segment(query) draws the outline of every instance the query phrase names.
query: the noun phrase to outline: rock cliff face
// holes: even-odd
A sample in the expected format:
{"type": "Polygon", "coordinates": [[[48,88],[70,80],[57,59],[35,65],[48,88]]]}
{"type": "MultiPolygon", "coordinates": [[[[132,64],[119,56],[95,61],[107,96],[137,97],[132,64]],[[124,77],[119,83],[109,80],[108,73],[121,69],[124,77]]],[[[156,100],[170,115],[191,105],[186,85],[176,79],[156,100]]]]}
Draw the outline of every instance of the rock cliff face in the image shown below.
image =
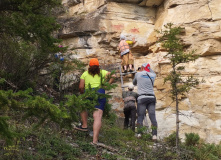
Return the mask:
{"type": "MultiPolygon", "coordinates": [[[[181,121],[180,126],[181,137],[184,137],[184,133],[189,132],[196,132],[208,142],[213,142],[218,143],[221,139],[221,61],[221,4],[220,0],[63,0],[63,4],[66,12],[60,15],[59,19],[63,26],[58,35],[63,41],[64,45],[69,46],[68,52],[72,53],[72,58],[77,58],[88,64],[90,57],[97,57],[104,68],[108,66],[114,66],[119,65],[121,61],[117,52],[117,46],[119,42],[119,37],[121,33],[125,34],[128,40],[134,37],[137,42],[132,48],[132,52],[135,57],[135,67],[139,66],[143,63],[148,62],[157,74],[157,78],[154,86],[157,99],[156,109],[159,131],[159,138],[166,136],[175,130],[175,108],[168,94],[169,88],[169,84],[163,84],[163,79],[170,71],[170,63],[163,56],[167,53],[156,43],[157,35],[154,29],[163,29],[164,24],[171,22],[177,26],[181,26],[185,28],[185,32],[182,38],[187,48],[191,50],[196,50],[196,53],[200,55],[199,59],[192,63],[186,64],[185,75],[194,74],[200,79],[204,79],[205,83],[200,84],[197,88],[191,90],[186,97],[183,97],[180,106],[182,114],[180,117],[181,121]]],[[[119,87],[112,91],[113,99],[112,98],[113,109],[117,111],[122,116],[123,103],[121,97],[122,92],[119,80],[119,87]]],[[[123,80],[128,83],[132,82],[132,77],[128,77],[123,80]]]]}

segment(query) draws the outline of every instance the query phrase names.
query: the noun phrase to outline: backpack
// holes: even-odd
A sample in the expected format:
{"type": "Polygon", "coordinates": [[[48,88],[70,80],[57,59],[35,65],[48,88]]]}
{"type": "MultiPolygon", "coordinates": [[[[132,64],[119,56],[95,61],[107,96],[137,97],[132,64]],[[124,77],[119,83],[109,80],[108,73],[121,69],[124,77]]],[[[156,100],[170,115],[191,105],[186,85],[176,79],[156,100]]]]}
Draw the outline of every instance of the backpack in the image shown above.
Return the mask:
{"type": "Polygon", "coordinates": [[[136,99],[133,95],[132,97],[132,92],[127,91],[126,93],[126,97],[123,99],[125,103],[130,101],[134,101],[135,103],[136,99]]]}

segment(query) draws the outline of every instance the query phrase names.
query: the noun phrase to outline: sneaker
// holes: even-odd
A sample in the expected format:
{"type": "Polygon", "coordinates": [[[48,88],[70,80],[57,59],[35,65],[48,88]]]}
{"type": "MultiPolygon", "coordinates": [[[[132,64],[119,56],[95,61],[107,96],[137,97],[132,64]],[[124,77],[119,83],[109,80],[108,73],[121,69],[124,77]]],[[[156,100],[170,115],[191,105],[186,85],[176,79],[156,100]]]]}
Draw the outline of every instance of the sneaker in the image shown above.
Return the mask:
{"type": "Polygon", "coordinates": [[[152,138],[153,141],[156,141],[157,140],[157,136],[155,135],[153,135],[152,138]]]}
{"type": "Polygon", "coordinates": [[[81,124],[80,126],[76,126],[74,129],[85,132],[89,131],[88,130],[88,128],[83,128],[81,124]]]}
{"type": "Polygon", "coordinates": [[[129,72],[133,72],[132,68],[131,70],[130,68],[129,72]]]}
{"type": "Polygon", "coordinates": [[[94,146],[98,145],[100,143],[98,142],[94,143],[94,142],[89,143],[94,146]]]}
{"type": "Polygon", "coordinates": [[[137,138],[140,138],[142,136],[139,132],[139,134],[137,134],[137,138]]]}

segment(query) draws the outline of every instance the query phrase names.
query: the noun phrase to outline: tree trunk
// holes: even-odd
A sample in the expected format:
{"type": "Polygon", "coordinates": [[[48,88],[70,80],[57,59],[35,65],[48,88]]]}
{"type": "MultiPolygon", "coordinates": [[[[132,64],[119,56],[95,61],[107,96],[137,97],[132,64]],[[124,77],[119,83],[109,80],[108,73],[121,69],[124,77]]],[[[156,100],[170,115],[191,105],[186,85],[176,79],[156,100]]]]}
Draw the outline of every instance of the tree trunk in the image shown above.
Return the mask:
{"type": "Polygon", "coordinates": [[[179,148],[179,110],[178,105],[179,101],[178,103],[178,97],[176,92],[176,147],[178,152],[179,148]]]}
{"type": "MultiPolygon", "coordinates": [[[[175,80],[173,85],[175,93],[176,108],[176,149],[178,155],[179,152],[179,109],[178,105],[179,105],[178,95],[177,84],[177,80],[175,80]]],[[[175,63],[173,63],[173,73],[175,78],[177,74],[177,72],[176,74],[175,63]]]]}
{"type": "Polygon", "coordinates": [[[175,83],[174,88],[175,86],[174,90],[175,88],[175,93],[176,107],[176,150],[178,158],[179,158],[179,105],[178,107],[179,103],[178,98],[177,83],[175,83]]]}

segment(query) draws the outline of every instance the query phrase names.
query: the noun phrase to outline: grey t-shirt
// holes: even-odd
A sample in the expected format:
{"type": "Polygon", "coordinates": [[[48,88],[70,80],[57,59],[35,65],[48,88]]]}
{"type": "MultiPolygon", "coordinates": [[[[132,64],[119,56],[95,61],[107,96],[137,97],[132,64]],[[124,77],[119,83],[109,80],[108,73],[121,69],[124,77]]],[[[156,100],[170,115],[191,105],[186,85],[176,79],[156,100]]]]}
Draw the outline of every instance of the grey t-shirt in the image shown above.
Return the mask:
{"type": "Polygon", "coordinates": [[[153,86],[156,76],[155,72],[151,69],[150,68],[150,72],[145,71],[139,72],[135,74],[135,78],[133,80],[133,84],[136,85],[137,85],[137,89],[138,89],[137,91],[139,96],[138,99],[143,98],[150,97],[154,97],[154,92],[153,87],[153,86]],[[152,95],[153,95],[153,96],[147,96],[147,94],[152,95]],[[152,82],[151,80],[152,78],[152,82]],[[153,84],[152,83],[153,81],[153,84]]]}

